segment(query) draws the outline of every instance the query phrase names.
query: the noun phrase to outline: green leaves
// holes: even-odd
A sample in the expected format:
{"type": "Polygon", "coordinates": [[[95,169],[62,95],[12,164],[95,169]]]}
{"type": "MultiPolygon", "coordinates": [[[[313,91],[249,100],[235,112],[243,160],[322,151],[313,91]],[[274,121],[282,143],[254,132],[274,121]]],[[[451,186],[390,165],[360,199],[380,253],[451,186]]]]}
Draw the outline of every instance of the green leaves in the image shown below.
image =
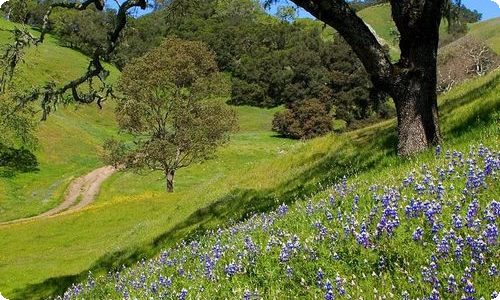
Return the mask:
{"type": "Polygon", "coordinates": [[[218,72],[214,54],[201,42],[186,41],[175,38],[168,38],[162,45],[126,66],[119,86],[125,97],[119,101],[116,112],[120,128],[134,135],[134,147],[128,150],[116,142],[109,142],[107,146],[108,152],[107,157],[110,162],[126,161],[125,166],[134,169],[162,170],[173,177],[175,170],[206,159],[213,155],[217,147],[227,141],[229,132],[236,127],[236,114],[226,104],[213,97],[227,92],[227,84],[224,84],[224,77],[218,72]]]}

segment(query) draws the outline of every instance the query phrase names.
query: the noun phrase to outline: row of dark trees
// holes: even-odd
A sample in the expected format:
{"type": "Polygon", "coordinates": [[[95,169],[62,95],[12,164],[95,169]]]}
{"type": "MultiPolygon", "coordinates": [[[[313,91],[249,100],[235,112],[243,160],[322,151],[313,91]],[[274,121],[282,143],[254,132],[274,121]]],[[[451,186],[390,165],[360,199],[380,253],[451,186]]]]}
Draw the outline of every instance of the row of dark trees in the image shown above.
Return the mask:
{"type": "MultiPolygon", "coordinates": [[[[160,43],[165,36],[174,35],[187,40],[197,40],[205,42],[215,52],[219,70],[233,74],[230,104],[269,107],[284,105],[289,109],[298,108],[312,98],[321,101],[321,109],[316,112],[318,118],[324,121],[321,128],[330,128],[333,118],[350,123],[377,115],[381,107],[379,97],[373,97],[369,77],[352,51],[341,37],[325,39],[321,27],[307,27],[299,22],[293,23],[270,17],[257,2],[252,0],[230,1],[193,1],[179,8],[168,7],[138,19],[130,19],[119,47],[110,59],[121,69],[134,58],[139,57],[160,43]],[[325,110],[327,115],[320,116],[325,110]],[[154,25],[155,31],[149,30],[154,25]]],[[[51,31],[60,37],[64,44],[91,55],[96,48],[106,43],[106,34],[112,27],[114,14],[91,7],[83,11],[65,10],[61,9],[53,11],[50,24],[51,31]]],[[[13,19],[17,21],[27,20],[34,25],[41,26],[41,15],[50,1],[39,1],[37,5],[30,5],[23,1],[25,9],[10,10],[13,19]]],[[[308,133],[298,134],[286,126],[275,126],[276,130],[286,136],[297,138],[309,138],[329,131],[321,130],[312,135],[308,133]]],[[[298,120],[304,119],[296,114],[286,114],[298,120]]],[[[15,0],[10,6],[22,6],[15,0]]]]}
{"type": "MultiPolygon", "coordinates": [[[[333,103],[322,101],[330,93],[338,92],[331,85],[329,80],[316,80],[324,75],[331,76],[335,73],[327,67],[319,75],[313,72],[301,72],[301,62],[323,61],[321,49],[314,43],[296,44],[283,42],[290,25],[275,25],[253,1],[214,1],[180,1],[166,1],[165,9],[138,20],[128,19],[130,26],[122,32],[121,48],[112,47],[114,56],[109,58],[119,65],[157,45],[165,35],[178,34],[183,38],[204,40],[216,52],[219,69],[233,73],[236,82],[232,97],[233,101],[242,93],[253,97],[241,97],[255,105],[267,106],[282,103],[298,103],[312,98],[320,100],[329,112],[334,105],[336,114],[339,109],[339,101],[333,103]],[[260,70],[271,66],[280,71],[274,79],[264,78],[260,70]],[[305,94],[296,101],[291,101],[288,97],[295,88],[305,94]],[[252,38],[258,35],[269,52],[254,46],[252,38]],[[269,34],[265,30],[254,32],[260,22],[273,32],[286,32],[282,34],[269,34]],[[298,60],[299,65],[292,65],[296,53],[305,54],[298,60]],[[283,86],[274,84],[275,80],[284,82],[283,86]],[[222,40],[220,34],[227,35],[222,40]],[[238,76],[239,67],[243,70],[238,76]],[[319,85],[321,81],[326,88],[319,85]]],[[[454,6],[462,9],[461,1],[439,0],[424,0],[415,5],[412,1],[390,0],[393,19],[400,35],[401,59],[394,64],[386,51],[366,25],[356,14],[352,6],[344,0],[320,0],[312,2],[307,0],[291,0],[297,5],[303,8],[324,23],[334,28],[352,49],[365,69],[377,95],[384,94],[391,96],[395,103],[397,113],[399,142],[397,151],[403,156],[422,150],[440,141],[438,121],[436,90],[437,79],[436,60],[439,41],[439,26],[444,17],[455,20],[454,6]]],[[[90,11],[89,4],[94,4],[102,22],[94,22],[96,35],[106,31],[107,21],[102,12],[103,0],[86,0],[84,10],[90,11]]],[[[124,10],[134,7],[145,7],[145,0],[126,0],[124,10]]],[[[366,102],[375,107],[373,97],[366,97],[366,102]]],[[[62,39],[71,31],[59,30],[62,39]]],[[[35,17],[21,18],[27,22],[35,17]]],[[[52,29],[68,27],[54,25],[52,29]]],[[[44,5],[50,1],[37,0],[44,5]]],[[[313,64],[310,69],[321,70],[313,64]]],[[[333,71],[346,72],[342,69],[333,71]]],[[[96,37],[92,42],[99,41],[96,37]]],[[[8,15],[13,15],[10,9],[8,15]]],[[[351,104],[356,102],[351,98],[351,104]]]]}

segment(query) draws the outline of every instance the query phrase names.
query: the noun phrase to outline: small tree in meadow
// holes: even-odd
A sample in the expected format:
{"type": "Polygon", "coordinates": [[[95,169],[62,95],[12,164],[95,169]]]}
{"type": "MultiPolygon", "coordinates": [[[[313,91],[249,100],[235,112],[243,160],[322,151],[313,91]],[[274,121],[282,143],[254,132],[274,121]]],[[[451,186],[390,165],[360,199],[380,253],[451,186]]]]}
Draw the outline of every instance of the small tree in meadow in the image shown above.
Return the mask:
{"type": "Polygon", "coordinates": [[[125,147],[118,142],[108,141],[105,146],[108,163],[138,170],[160,170],[165,174],[167,191],[172,192],[174,188],[174,175],[178,169],[209,158],[221,144],[228,140],[229,133],[236,125],[236,114],[223,102],[215,97],[219,93],[218,89],[221,75],[218,71],[214,54],[201,42],[186,41],[175,38],[169,38],[162,45],[129,64],[124,70],[119,86],[125,97],[119,101],[116,111],[119,127],[134,136],[133,146],[125,147]]]}

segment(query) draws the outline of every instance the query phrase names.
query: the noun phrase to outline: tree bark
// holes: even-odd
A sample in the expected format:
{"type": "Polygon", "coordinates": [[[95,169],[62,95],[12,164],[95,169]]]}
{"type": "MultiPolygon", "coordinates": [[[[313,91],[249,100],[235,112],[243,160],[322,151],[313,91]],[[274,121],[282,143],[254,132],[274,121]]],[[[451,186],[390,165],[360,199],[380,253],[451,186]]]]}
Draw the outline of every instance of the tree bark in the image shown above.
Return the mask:
{"type": "Polygon", "coordinates": [[[345,0],[291,0],[306,10],[318,19],[335,28],[351,47],[363,64],[376,88],[390,95],[396,103],[398,126],[398,155],[407,156],[421,151],[440,142],[440,135],[438,121],[437,95],[436,91],[437,83],[436,65],[439,36],[439,26],[442,18],[446,0],[390,0],[392,11],[392,16],[397,26],[401,36],[400,44],[401,58],[398,63],[392,64],[388,54],[378,42],[367,26],[357,15],[345,0]]]}
{"type": "Polygon", "coordinates": [[[175,171],[173,170],[167,170],[166,172],[165,170],[166,182],[166,188],[167,192],[172,193],[174,190],[174,179],[175,171]]]}
{"type": "Polygon", "coordinates": [[[417,153],[440,142],[440,136],[437,101],[437,55],[439,39],[439,28],[443,13],[444,0],[409,1],[391,0],[393,18],[400,33],[400,43],[401,57],[396,67],[405,70],[393,80],[398,83],[387,91],[395,101],[398,121],[398,151],[399,155],[405,156],[417,153]]]}

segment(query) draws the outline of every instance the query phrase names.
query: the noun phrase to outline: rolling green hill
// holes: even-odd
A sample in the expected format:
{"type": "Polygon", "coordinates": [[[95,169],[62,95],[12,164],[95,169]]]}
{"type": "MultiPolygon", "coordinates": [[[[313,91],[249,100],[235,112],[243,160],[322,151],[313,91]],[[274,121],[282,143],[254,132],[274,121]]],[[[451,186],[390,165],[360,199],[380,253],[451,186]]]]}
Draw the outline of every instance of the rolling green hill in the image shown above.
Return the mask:
{"type": "MultiPolygon", "coordinates": [[[[73,282],[85,278],[90,268],[98,274],[123,264],[131,264],[143,257],[153,257],[161,247],[170,245],[187,236],[242,218],[251,212],[266,211],[284,202],[290,203],[318,193],[343,176],[388,174],[409,168],[412,162],[399,160],[394,152],[395,136],[395,120],[388,120],[363,129],[339,135],[331,135],[305,142],[292,141],[276,137],[270,129],[270,122],[275,111],[239,106],[240,128],[229,144],[218,152],[215,159],[179,171],[176,180],[176,193],[168,194],[163,191],[163,182],[160,174],[154,172],[144,177],[131,173],[118,173],[105,183],[96,202],[83,210],[28,222],[0,226],[0,240],[2,244],[0,255],[0,290],[8,299],[36,299],[59,293],[73,282]]],[[[99,113],[95,107],[69,108],[60,110],[41,126],[40,133],[41,146],[39,152],[40,172],[31,174],[22,174],[12,179],[0,179],[0,193],[1,217],[5,220],[38,213],[57,203],[70,179],[100,165],[97,154],[102,139],[114,134],[115,127],[112,117],[112,104],[99,113]]],[[[440,99],[445,146],[466,148],[470,142],[498,145],[498,110],[500,106],[500,74],[499,71],[462,85],[440,99]]],[[[47,44],[31,51],[29,58],[37,62],[43,71],[21,71],[20,76],[42,83],[48,75],[64,79],[80,72],[86,65],[85,57],[77,52],[57,46],[57,40],[51,39],[47,44]],[[65,75],[58,75],[58,70],[64,70],[65,75]]],[[[419,162],[430,158],[432,153],[425,153],[413,159],[419,162]]]]}
{"type": "MultiPolygon", "coordinates": [[[[83,174],[101,164],[96,154],[105,139],[115,134],[116,128],[113,115],[113,104],[109,103],[101,111],[95,106],[76,106],[62,107],[50,117],[48,121],[41,123],[37,134],[40,144],[36,152],[39,163],[40,172],[19,174],[13,178],[0,178],[0,222],[39,214],[56,205],[60,200],[70,180],[83,174]]],[[[38,47],[29,49],[15,74],[14,83],[18,89],[28,89],[42,85],[48,81],[53,81],[60,83],[79,77],[85,71],[88,64],[88,58],[79,52],[59,46],[57,40],[49,35],[45,42],[38,47]]],[[[0,18],[0,44],[5,45],[11,38],[10,32],[6,31],[17,25],[0,18]]],[[[120,72],[108,64],[107,68],[111,71],[110,82],[115,81],[120,72]]]]}
{"type": "Polygon", "coordinates": [[[500,56],[500,34],[498,33],[500,29],[500,17],[486,21],[473,24],[470,25],[470,30],[469,34],[473,36],[477,37],[485,41],[488,45],[490,47],[500,56]]]}

